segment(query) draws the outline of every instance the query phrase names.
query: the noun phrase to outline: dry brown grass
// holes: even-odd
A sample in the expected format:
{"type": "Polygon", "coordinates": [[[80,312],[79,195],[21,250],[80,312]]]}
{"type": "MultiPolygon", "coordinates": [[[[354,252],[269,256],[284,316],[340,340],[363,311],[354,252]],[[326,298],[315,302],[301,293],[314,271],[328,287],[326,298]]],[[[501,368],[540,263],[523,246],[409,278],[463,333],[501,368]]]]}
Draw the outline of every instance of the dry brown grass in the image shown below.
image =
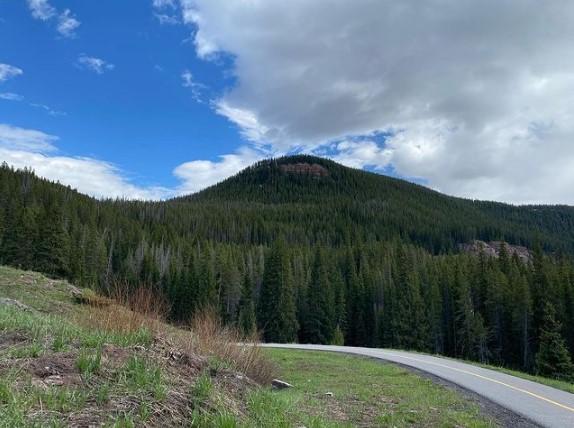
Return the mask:
{"type": "Polygon", "coordinates": [[[170,309],[164,297],[143,286],[129,292],[127,286],[118,283],[114,288],[110,298],[102,297],[94,294],[87,299],[89,309],[82,317],[82,323],[94,328],[120,333],[132,333],[145,328],[155,335],[161,334],[165,329],[165,319],[170,309]]]}
{"type": "Polygon", "coordinates": [[[166,300],[149,289],[141,287],[130,292],[126,285],[118,284],[115,288],[111,298],[106,298],[95,295],[86,300],[89,310],[81,316],[81,322],[90,327],[118,333],[132,333],[144,328],[148,330],[156,337],[169,337],[173,345],[190,355],[197,355],[210,358],[214,366],[220,365],[244,374],[260,384],[270,384],[276,368],[263,354],[261,348],[257,346],[260,338],[255,334],[249,338],[242,337],[238,330],[229,326],[224,326],[215,309],[208,309],[194,316],[190,324],[190,331],[181,331],[177,334],[173,329],[168,333],[169,328],[165,321],[169,310],[166,300]]]}
{"type": "Polygon", "coordinates": [[[234,370],[243,373],[260,384],[270,384],[277,367],[263,355],[261,348],[257,346],[260,338],[256,335],[246,338],[241,335],[237,329],[223,325],[216,311],[211,308],[198,314],[192,319],[191,326],[192,333],[186,344],[187,351],[210,357],[229,365],[234,370]]]}

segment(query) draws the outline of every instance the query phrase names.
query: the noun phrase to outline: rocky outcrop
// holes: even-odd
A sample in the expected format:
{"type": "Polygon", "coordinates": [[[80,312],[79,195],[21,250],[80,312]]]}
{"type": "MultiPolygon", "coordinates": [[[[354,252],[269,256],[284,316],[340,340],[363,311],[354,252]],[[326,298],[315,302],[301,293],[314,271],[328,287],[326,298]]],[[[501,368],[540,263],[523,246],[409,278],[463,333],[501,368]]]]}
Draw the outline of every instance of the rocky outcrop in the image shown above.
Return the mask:
{"type": "Polygon", "coordinates": [[[485,256],[490,257],[498,258],[502,247],[505,246],[507,253],[511,256],[516,255],[519,259],[525,263],[528,263],[531,259],[532,255],[529,249],[522,246],[512,245],[502,241],[492,241],[488,242],[477,240],[472,241],[472,242],[459,245],[459,249],[463,252],[477,256],[482,252],[485,256]]]}
{"type": "Polygon", "coordinates": [[[292,164],[286,164],[280,165],[280,169],[282,172],[294,174],[307,175],[315,177],[324,177],[329,176],[329,171],[324,167],[318,164],[300,163],[296,163],[292,164]]]}

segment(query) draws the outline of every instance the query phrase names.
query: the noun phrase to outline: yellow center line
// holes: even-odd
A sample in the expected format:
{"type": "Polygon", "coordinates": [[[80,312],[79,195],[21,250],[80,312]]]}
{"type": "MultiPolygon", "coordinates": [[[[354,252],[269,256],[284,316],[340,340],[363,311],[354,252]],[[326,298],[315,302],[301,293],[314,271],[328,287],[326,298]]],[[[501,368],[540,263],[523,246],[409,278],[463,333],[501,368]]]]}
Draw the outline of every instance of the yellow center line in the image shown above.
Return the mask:
{"type": "Polygon", "coordinates": [[[415,361],[420,363],[433,365],[448,369],[473,376],[488,381],[505,386],[516,391],[521,392],[569,411],[574,412],[574,408],[568,406],[532,392],[488,377],[465,370],[452,367],[443,364],[421,360],[416,358],[399,355],[384,351],[388,355],[395,357],[402,358],[409,360],[415,361]]]}

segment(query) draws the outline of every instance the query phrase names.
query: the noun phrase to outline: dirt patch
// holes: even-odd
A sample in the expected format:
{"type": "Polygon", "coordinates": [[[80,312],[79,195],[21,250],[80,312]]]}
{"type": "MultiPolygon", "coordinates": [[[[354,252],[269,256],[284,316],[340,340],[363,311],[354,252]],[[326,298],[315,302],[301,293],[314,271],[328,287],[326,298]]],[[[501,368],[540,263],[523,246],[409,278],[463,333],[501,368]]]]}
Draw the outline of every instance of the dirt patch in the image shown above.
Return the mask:
{"type": "Polygon", "coordinates": [[[9,349],[15,346],[22,345],[28,342],[28,338],[24,335],[20,333],[16,332],[0,332],[0,352],[4,350],[9,349]]]}
{"type": "Polygon", "coordinates": [[[26,370],[31,373],[34,377],[43,381],[48,386],[67,386],[82,385],[82,380],[76,366],[77,355],[72,353],[59,353],[61,354],[48,355],[29,360],[25,366],[26,370]]]}

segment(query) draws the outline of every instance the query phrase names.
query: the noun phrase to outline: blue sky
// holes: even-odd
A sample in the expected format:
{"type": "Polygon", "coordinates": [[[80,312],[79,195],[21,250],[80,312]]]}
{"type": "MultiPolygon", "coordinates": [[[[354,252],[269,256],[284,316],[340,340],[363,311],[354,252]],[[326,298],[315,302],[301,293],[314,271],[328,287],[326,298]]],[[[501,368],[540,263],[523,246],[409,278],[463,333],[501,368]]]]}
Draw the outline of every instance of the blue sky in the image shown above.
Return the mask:
{"type": "Polygon", "coordinates": [[[154,15],[151,2],[135,9],[133,2],[119,2],[115,0],[91,1],[51,1],[51,5],[59,11],[73,6],[73,13],[81,23],[73,36],[65,37],[59,34],[53,23],[33,18],[25,1],[0,1],[0,62],[11,64],[23,70],[22,75],[4,82],[0,88],[1,92],[18,94],[24,101],[0,100],[0,121],[22,128],[39,130],[59,138],[56,144],[59,156],[86,156],[115,163],[135,184],[174,187],[178,183],[171,171],[185,161],[195,159],[216,160],[218,155],[232,151],[239,145],[240,137],[234,126],[213,111],[210,100],[219,96],[233,83],[224,57],[215,62],[201,60],[195,57],[190,28],[176,25],[162,25],[154,15]],[[79,64],[81,55],[102,59],[114,67],[99,73],[79,64]],[[201,83],[197,97],[193,89],[184,87],[181,75],[186,71],[192,73],[194,82],[201,83]],[[52,111],[32,105],[44,105],[52,111]]]}
{"type": "Polygon", "coordinates": [[[328,156],[346,165],[405,178],[453,195],[518,203],[574,203],[574,58],[570,52],[574,41],[574,3],[558,2],[542,6],[535,0],[501,0],[426,0],[427,7],[420,9],[420,0],[289,0],[97,0],[0,0],[0,160],[18,167],[32,167],[39,175],[62,182],[97,197],[162,198],[193,192],[221,180],[263,157],[302,152],[328,156]]]}

